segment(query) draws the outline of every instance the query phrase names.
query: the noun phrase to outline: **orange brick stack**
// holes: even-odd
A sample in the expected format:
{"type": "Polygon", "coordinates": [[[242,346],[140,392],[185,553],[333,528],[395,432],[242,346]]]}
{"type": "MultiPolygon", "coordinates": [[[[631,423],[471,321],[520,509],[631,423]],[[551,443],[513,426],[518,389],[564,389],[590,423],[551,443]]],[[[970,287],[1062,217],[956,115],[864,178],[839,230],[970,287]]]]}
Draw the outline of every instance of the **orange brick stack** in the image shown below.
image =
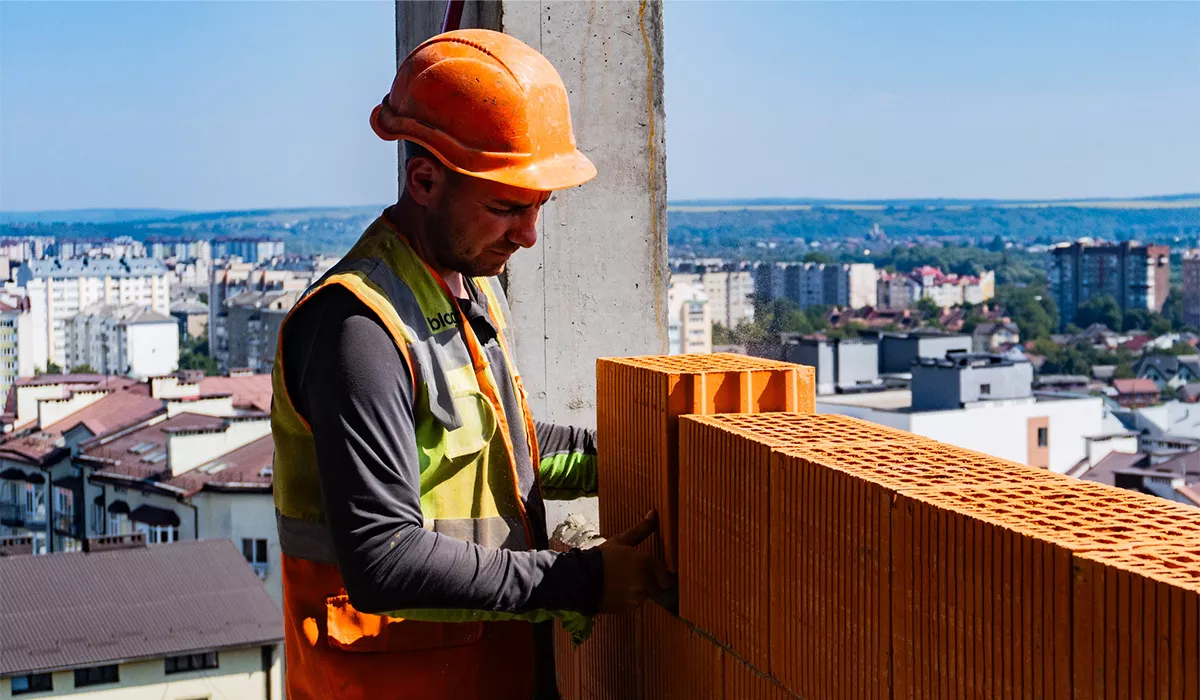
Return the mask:
{"type": "Polygon", "coordinates": [[[807,698],[1200,698],[1200,511],[1162,499],[1076,480],[843,416],[813,415],[811,370],[736,356],[601,360],[598,403],[602,531],[610,535],[634,525],[651,507],[660,512],[663,536],[651,545],[680,575],[679,617],[652,603],[630,616],[598,618],[595,636],[570,654],[557,650],[565,698],[698,698],[760,700],[807,698]]]}
{"type": "Polygon", "coordinates": [[[676,570],[678,489],[677,426],[679,415],[693,414],[788,412],[813,413],[815,402],[813,368],[733,354],[601,358],[597,365],[597,432],[600,481],[600,529],[605,537],[617,534],[638,523],[652,507],[658,511],[660,536],[654,538],[653,548],[672,571],[676,570]]]}
{"type": "Polygon", "coordinates": [[[761,632],[769,628],[769,540],[761,535],[770,531],[771,450],[806,445],[842,450],[868,447],[886,433],[899,443],[931,442],[907,432],[893,431],[839,415],[768,413],[752,415],[732,414],[687,417],[680,422],[680,488],[681,510],[679,568],[681,616],[697,625],[759,669],[768,669],[769,637],[761,632]]]}
{"type": "Polygon", "coordinates": [[[1094,552],[1075,555],[1074,604],[1077,613],[1073,630],[1074,654],[1074,697],[1083,700],[1099,700],[1112,697],[1179,698],[1200,698],[1200,541],[1187,545],[1152,545],[1121,552],[1094,552]]]}

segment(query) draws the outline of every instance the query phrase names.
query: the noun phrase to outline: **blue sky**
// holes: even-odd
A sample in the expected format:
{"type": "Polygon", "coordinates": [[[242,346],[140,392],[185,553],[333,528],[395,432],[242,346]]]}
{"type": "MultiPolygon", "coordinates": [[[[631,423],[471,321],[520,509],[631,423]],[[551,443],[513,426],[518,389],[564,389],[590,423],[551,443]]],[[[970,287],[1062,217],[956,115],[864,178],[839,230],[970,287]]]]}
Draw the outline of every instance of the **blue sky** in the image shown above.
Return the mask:
{"type": "MultiPolygon", "coordinates": [[[[1065,197],[1147,195],[1200,190],[1200,3],[1029,2],[854,3],[667,2],[666,19],[668,181],[670,197],[1065,197]]],[[[369,111],[387,89],[394,71],[394,9],[390,2],[0,3],[0,210],[120,207],[212,209],[385,203],[395,197],[396,148],[375,138],[366,123],[369,111]]]]}

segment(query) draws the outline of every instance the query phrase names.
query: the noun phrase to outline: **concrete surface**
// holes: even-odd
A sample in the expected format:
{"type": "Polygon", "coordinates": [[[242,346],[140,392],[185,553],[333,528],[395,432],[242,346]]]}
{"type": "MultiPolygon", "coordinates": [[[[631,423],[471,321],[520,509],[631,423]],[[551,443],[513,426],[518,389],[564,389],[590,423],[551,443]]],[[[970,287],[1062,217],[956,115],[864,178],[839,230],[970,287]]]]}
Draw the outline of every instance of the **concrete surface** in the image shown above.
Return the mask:
{"type": "MultiPolygon", "coordinates": [[[[592,159],[599,172],[596,179],[576,189],[557,193],[542,211],[539,245],[515,255],[505,279],[517,330],[516,357],[536,416],[545,420],[595,427],[595,361],[598,357],[665,353],[667,345],[666,320],[667,261],[662,9],[661,2],[483,2],[467,0],[461,26],[495,29],[511,34],[542,52],[558,69],[570,94],[574,129],[580,149],[592,159]]],[[[397,6],[397,53],[399,61],[422,40],[440,31],[446,2],[399,2],[397,6]]],[[[556,523],[569,512],[580,512],[598,521],[595,503],[548,503],[548,523],[556,523]]]]}

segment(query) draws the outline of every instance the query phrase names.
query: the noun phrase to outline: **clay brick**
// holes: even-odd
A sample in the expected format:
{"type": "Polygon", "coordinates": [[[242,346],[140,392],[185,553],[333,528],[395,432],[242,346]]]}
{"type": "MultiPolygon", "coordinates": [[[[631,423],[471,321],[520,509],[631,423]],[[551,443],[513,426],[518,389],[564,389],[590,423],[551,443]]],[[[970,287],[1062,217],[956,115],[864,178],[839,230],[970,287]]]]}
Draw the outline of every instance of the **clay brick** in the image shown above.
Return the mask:
{"type": "Polygon", "coordinates": [[[769,536],[771,480],[770,449],[791,446],[818,446],[841,450],[887,441],[932,442],[918,436],[839,415],[766,413],[683,416],[680,422],[680,493],[681,511],[679,548],[680,615],[717,639],[755,667],[769,669],[769,536]]]}
{"type": "Polygon", "coordinates": [[[678,521],[677,426],[679,416],[689,414],[783,412],[814,412],[815,398],[812,368],[735,354],[601,358],[597,364],[597,431],[600,480],[600,527],[605,537],[617,534],[639,522],[651,508],[658,510],[659,532],[648,545],[672,570],[676,570],[678,521]]]}
{"type": "Polygon", "coordinates": [[[1123,551],[1094,551],[1075,554],[1073,597],[1077,613],[1072,631],[1073,680],[1076,699],[1093,700],[1115,697],[1174,698],[1200,698],[1200,540],[1168,545],[1142,546],[1123,551]]]}
{"type": "MultiPolygon", "coordinates": [[[[556,685],[562,700],[582,700],[581,671],[584,652],[573,644],[570,634],[557,623],[551,623],[553,627],[553,640],[556,685]]],[[[570,547],[557,538],[550,538],[549,543],[551,550],[561,552],[569,551],[570,547]]]]}
{"type": "MultiPolygon", "coordinates": [[[[640,609],[642,623],[644,675],[644,697],[659,700],[723,700],[723,677],[722,650],[714,641],[699,634],[684,621],[654,603],[647,603],[640,609]]],[[[627,696],[612,694],[613,699],[627,696]]]]}
{"type": "Polygon", "coordinates": [[[946,507],[903,492],[897,494],[892,513],[893,674],[895,698],[1070,698],[1070,643],[1067,635],[1072,623],[1071,582],[1071,553],[1064,547],[981,519],[969,511],[946,507]]]}
{"type": "MultiPolygon", "coordinates": [[[[769,574],[771,610],[770,672],[791,692],[807,697],[889,697],[894,682],[898,697],[963,697],[982,683],[968,654],[982,654],[983,638],[974,638],[977,619],[966,610],[980,595],[965,573],[982,565],[965,550],[969,524],[960,517],[918,523],[919,528],[896,545],[893,523],[893,499],[910,488],[936,484],[1064,484],[1069,478],[936,442],[892,440],[882,431],[876,440],[847,445],[812,444],[779,448],[772,454],[769,574]],[[893,595],[918,596],[899,609],[896,624],[905,626],[892,635],[893,595]],[[893,590],[892,576],[898,566],[910,576],[905,589],[893,590]],[[930,609],[940,618],[911,618],[912,609],[930,609]]],[[[1019,668],[1032,672],[1033,658],[1017,660],[1019,668]]],[[[1032,644],[1034,628],[1032,620],[1017,632],[1028,632],[1032,644]]]]}
{"type": "Polygon", "coordinates": [[[643,644],[642,614],[648,605],[636,611],[620,615],[600,615],[596,617],[592,635],[576,649],[580,657],[580,697],[584,700],[609,700],[613,698],[627,698],[635,700],[651,697],[644,694],[643,672],[647,665],[647,650],[643,644]]]}
{"type": "Polygon", "coordinates": [[[794,700],[795,696],[788,692],[775,680],[745,663],[733,655],[727,653],[724,657],[724,700],[794,700]]]}

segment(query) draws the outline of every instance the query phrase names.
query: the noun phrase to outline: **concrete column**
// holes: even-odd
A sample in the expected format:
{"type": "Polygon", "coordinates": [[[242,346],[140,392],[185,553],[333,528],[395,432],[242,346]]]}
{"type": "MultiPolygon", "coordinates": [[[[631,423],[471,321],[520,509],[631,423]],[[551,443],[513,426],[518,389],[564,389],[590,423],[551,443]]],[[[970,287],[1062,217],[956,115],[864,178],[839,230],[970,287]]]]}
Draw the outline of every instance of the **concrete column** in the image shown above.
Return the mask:
{"type": "MultiPolygon", "coordinates": [[[[596,179],[576,189],[558,192],[543,210],[537,247],[514,255],[505,281],[517,331],[516,359],[538,419],[595,427],[595,362],[598,357],[667,352],[667,258],[665,132],[663,92],[663,18],[661,2],[527,2],[519,0],[467,1],[461,26],[490,28],[511,34],[542,52],[559,71],[569,92],[575,133],[580,148],[600,171],[596,179]]],[[[440,30],[446,2],[397,2],[397,52],[399,61],[424,39],[440,30]]],[[[563,511],[552,507],[549,522],[553,525],[563,511]]]]}

